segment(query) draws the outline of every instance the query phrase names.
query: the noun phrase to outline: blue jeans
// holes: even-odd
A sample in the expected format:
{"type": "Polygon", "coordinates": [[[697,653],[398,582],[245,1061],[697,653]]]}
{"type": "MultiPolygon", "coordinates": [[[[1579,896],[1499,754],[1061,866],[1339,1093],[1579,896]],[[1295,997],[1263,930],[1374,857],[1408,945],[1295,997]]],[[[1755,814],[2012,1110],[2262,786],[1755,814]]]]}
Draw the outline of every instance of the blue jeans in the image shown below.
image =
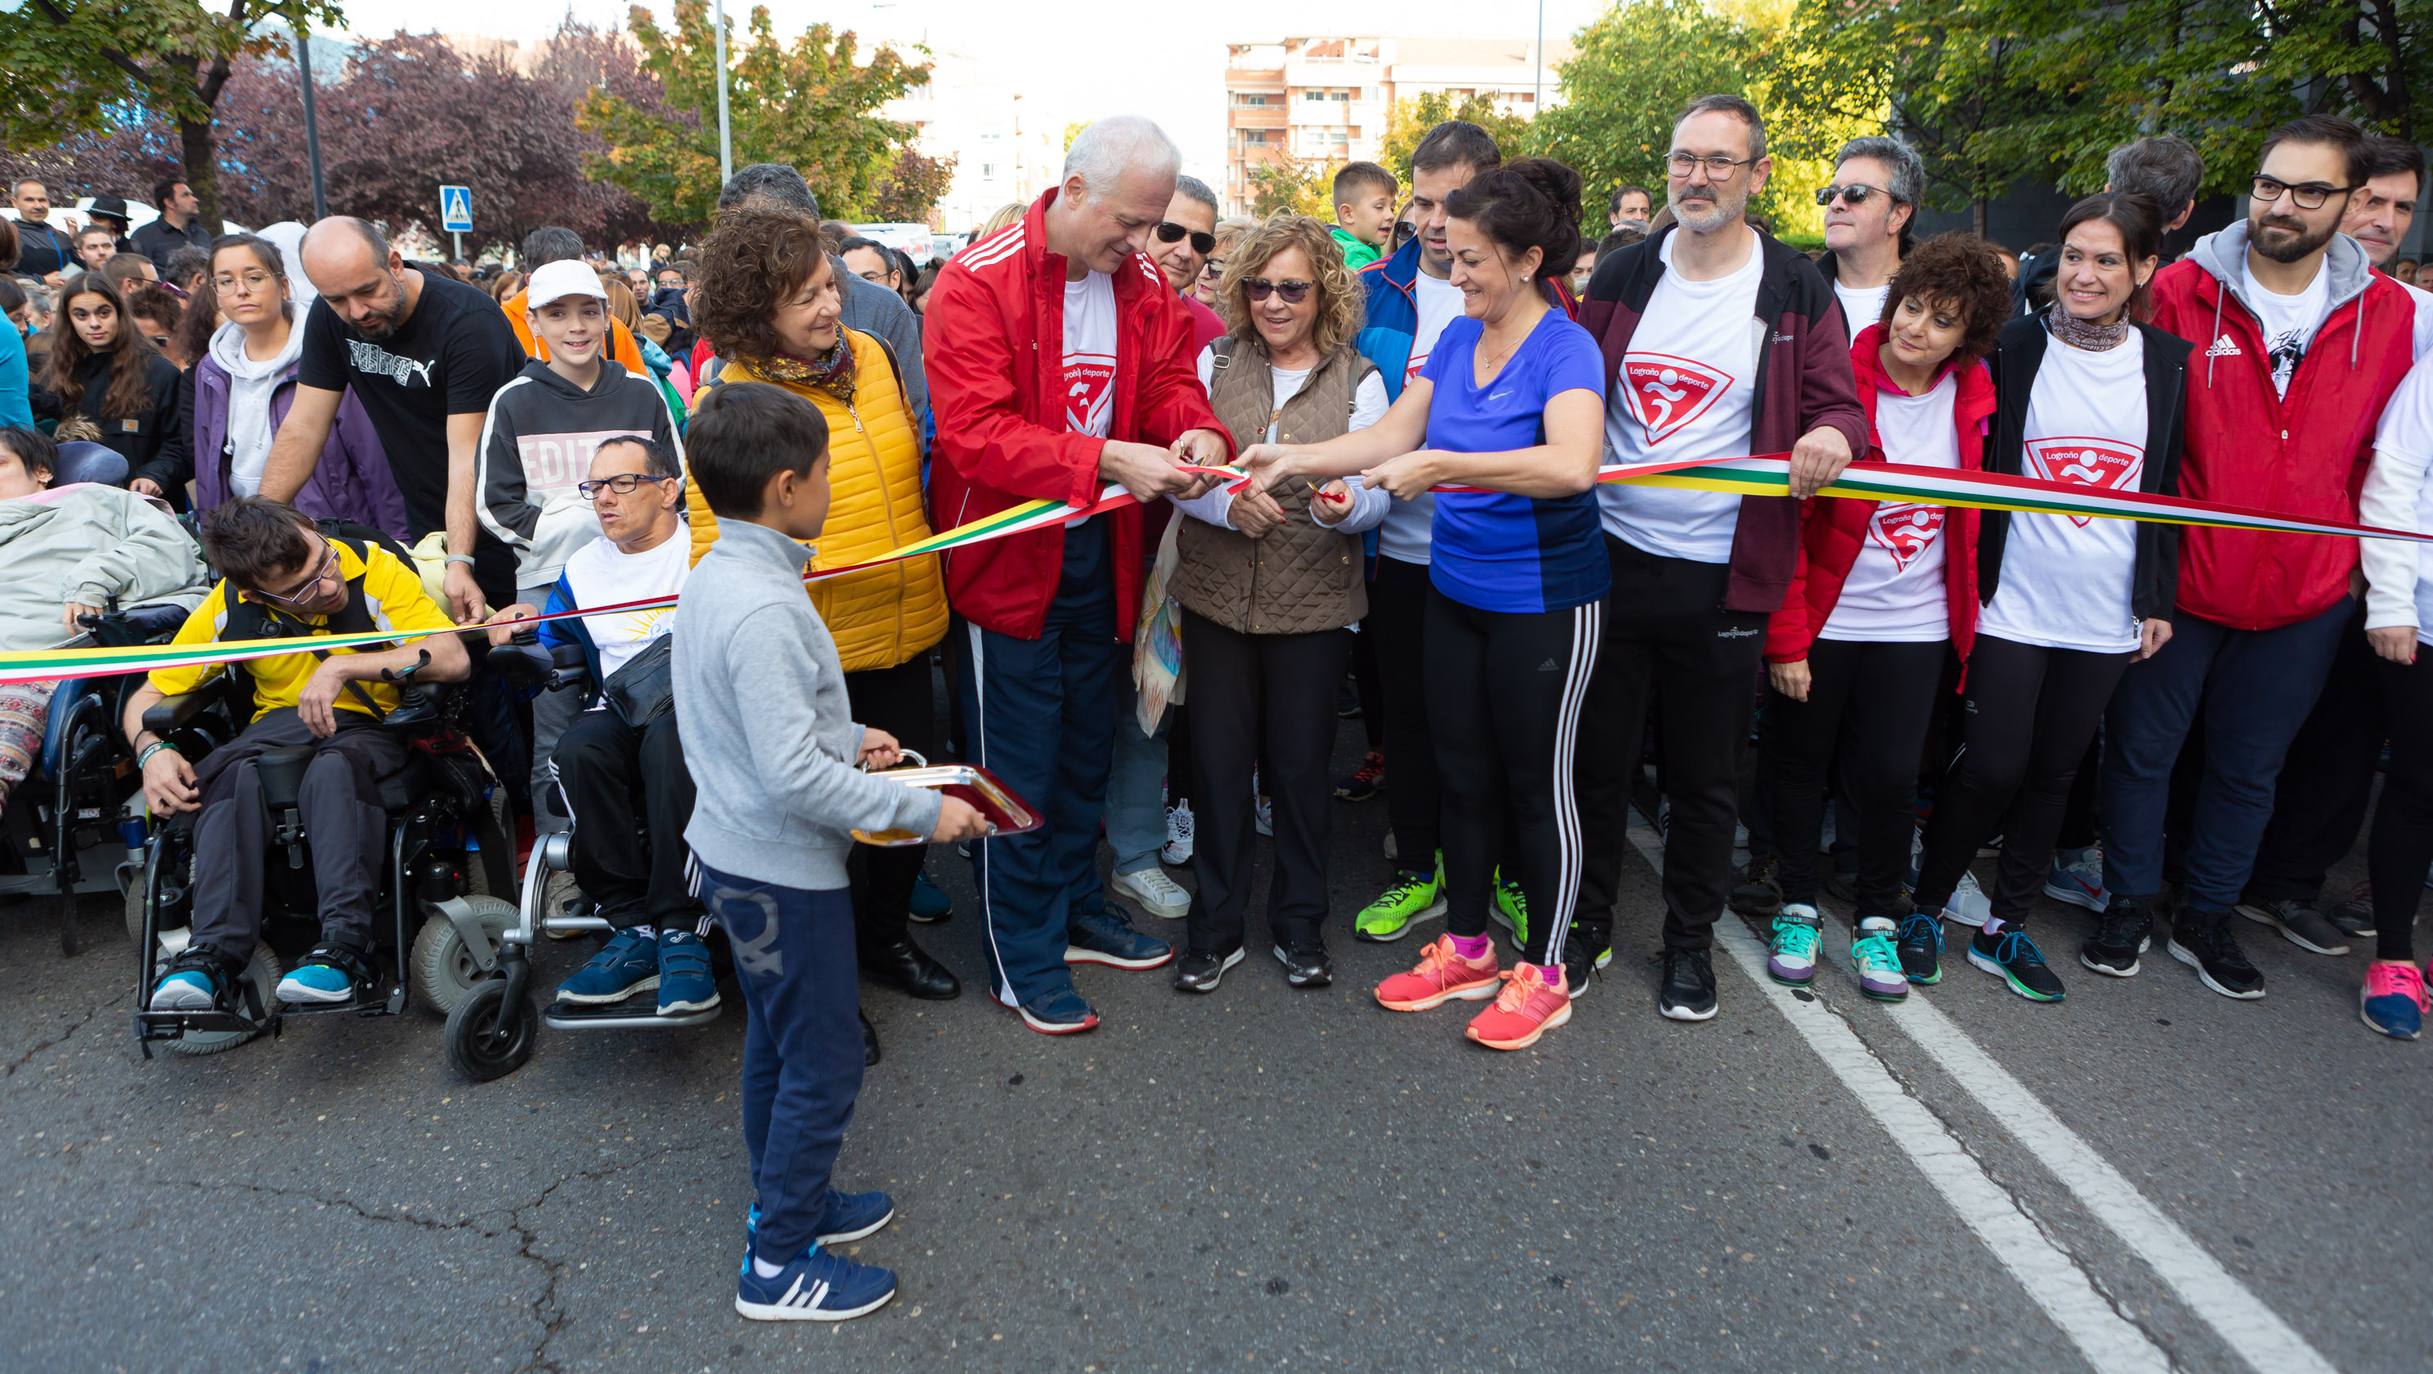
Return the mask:
{"type": "Polygon", "coordinates": [[[965,749],[1045,819],[1040,830],[981,841],[973,849],[993,995],[1004,1005],[1016,1006],[1072,985],[1064,959],[1070,917],[1105,910],[1106,898],[1096,859],[1128,648],[1117,639],[1109,540],[1102,518],[1067,531],[1058,589],[1038,639],[1025,640],[964,623],[956,647],[955,694],[965,749]]]}
{"type": "Polygon", "coordinates": [[[1106,791],[1105,834],[1114,855],[1113,872],[1123,875],[1156,867],[1165,837],[1165,786],[1170,767],[1169,732],[1175,709],[1171,706],[1159,722],[1155,735],[1145,736],[1140,732],[1135,704],[1138,693],[1127,674],[1119,673],[1119,701],[1113,728],[1113,763],[1106,791]]]}
{"type": "Polygon", "coordinates": [[[2129,668],[2113,698],[2106,721],[2102,792],[2106,887],[2116,896],[2151,898],[2162,890],[2167,812],[2172,768],[2201,710],[2205,735],[2205,760],[2185,841],[2186,888],[2192,907],[2224,911],[2240,901],[2273,807],[2276,782],[2287,751],[2323,687],[2341,634],[2347,631],[2354,610],[2351,598],[2345,598],[2308,620],[2269,630],[2236,630],[2183,614],[2173,621],[2174,636],[2154,658],[2129,668]]]}
{"type": "Polygon", "coordinates": [[[780,1266],[802,1255],[816,1239],[835,1162],[865,1072],[853,908],[848,889],[802,890],[758,882],[697,865],[697,893],[727,934],[747,1014],[741,1086],[743,1126],[761,1218],[755,1248],[759,1257],[780,1266]]]}

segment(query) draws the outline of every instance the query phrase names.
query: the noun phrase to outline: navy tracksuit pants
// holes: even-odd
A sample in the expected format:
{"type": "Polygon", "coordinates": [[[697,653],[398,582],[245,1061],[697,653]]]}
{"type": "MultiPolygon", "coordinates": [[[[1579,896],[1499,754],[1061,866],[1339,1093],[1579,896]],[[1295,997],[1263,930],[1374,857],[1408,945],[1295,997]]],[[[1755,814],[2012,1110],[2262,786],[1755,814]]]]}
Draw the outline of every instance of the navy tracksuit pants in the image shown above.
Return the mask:
{"type": "Polygon", "coordinates": [[[1064,556],[1057,590],[1038,639],[1026,640],[963,623],[954,637],[955,700],[965,749],[1045,820],[1040,830],[976,842],[973,850],[993,996],[1012,1007],[1071,986],[1064,958],[1070,917],[1102,911],[1107,903],[1096,860],[1113,750],[1115,718],[1127,695],[1119,689],[1130,660],[1129,644],[1117,634],[1110,541],[1104,518],[1094,518],[1064,532],[1064,556]]]}
{"type": "Polygon", "coordinates": [[[741,1088],[743,1123],[760,1219],[755,1250],[770,1264],[788,1264],[810,1248],[818,1233],[834,1166],[864,1074],[853,904],[848,889],[802,890],[749,880],[696,864],[699,896],[726,932],[747,1014],[741,1088]]]}

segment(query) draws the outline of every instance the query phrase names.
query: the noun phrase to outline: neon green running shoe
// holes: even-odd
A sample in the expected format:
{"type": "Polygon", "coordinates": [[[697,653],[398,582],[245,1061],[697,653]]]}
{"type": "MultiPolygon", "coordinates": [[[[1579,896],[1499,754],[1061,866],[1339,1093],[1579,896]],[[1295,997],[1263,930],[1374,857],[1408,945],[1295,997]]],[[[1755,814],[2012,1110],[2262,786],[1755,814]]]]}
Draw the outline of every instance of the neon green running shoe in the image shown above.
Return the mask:
{"type": "Polygon", "coordinates": [[[1496,872],[1491,916],[1507,929],[1516,948],[1525,948],[1527,944],[1529,915],[1525,895],[1519,881],[1503,879],[1499,868],[1496,872]]]}
{"type": "Polygon", "coordinates": [[[1414,924],[1446,914],[1441,864],[1434,874],[1401,871],[1390,886],[1354,916],[1355,938],[1366,942],[1391,942],[1406,936],[1414,924]]]}

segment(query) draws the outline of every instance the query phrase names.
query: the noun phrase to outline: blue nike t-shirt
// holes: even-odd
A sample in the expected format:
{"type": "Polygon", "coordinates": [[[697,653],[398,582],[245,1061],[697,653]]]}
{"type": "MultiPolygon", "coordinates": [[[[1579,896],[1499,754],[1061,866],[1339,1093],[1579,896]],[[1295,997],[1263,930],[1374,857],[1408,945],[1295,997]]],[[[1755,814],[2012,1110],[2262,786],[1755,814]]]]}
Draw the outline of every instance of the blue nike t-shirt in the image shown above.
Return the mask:
{"type": "MultiPolygon", "coordinates": [[[[1609,587],[1609,562],[1602,545],[1598,502],[1594,490],[1556,499],[1535,499],[1511,494],[1441,492],[1436,495],[1430,577],[1435,588],[1466,607],[1495,612],[1563,611],[1603,598],[1609,587]]],[[[1482,388],[1475,381],[1474,358],[1483,325],[1466,315],[1447,325],[1420,373],[1432,383],[1426,446],[1451,452],[1494,453],[1532,448],[1544,443],[1544,411],[1551,397],[1577,388],[1602,398],[1604,365],[1592,335],[1558,311],[1550,309],[1496,376],[1482,388]]]]}

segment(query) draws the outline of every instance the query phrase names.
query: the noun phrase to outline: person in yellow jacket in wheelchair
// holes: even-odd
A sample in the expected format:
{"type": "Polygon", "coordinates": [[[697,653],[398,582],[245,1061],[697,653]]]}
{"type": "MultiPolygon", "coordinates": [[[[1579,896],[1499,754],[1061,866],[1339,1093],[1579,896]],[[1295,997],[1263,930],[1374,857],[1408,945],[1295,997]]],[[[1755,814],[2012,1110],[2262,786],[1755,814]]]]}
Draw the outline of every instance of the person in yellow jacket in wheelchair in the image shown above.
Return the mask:
{"type": "MultiPolygon", "coordinates": [[[[774,384],[812,401],[829,425],[831,509],[812,567],[820,570],[864,561],[929,536],[922,482],[921,436],[897,360],[882,339],[841,325],[841,281],[814,218],[787,209],[750,207],[725,211],[704,249],[693,322],[723,363],[694,395],[695,406],[719,385],[774,384]]],[[[907,749],[934,756],[939,740],[929,653],[946,635],[949,613],[937,559],[931,555],[809,585],[809,595],[838,648],[854,719],[894,735],[907,749]]],[[[852,860],[859,957],[866,977],[921,999],[952,999],[961,989],[954,974],[916,945],[907,932],[925,849],[860,847],[852,860]]],[[[718,539],[718,521],[694,488],[686,498],[694,562],[718,539]]],[[[931,905],[928,920],[945,914],[931,905]]]]}

